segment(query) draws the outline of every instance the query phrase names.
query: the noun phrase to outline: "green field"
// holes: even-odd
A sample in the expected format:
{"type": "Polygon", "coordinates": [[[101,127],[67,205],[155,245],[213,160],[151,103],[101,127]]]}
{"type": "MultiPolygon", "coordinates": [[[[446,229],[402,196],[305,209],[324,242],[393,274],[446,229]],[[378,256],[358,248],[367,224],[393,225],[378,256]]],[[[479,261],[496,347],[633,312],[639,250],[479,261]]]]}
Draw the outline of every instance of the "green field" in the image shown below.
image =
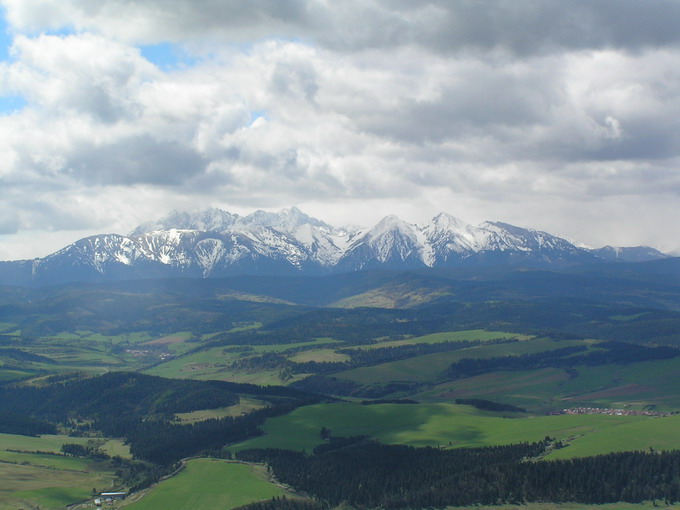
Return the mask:
{"type": "Polygon", "coordinates": [[[366,405],[343,403],[339,404],[322,404],[300,408],[288,415],[269,419],[262,427],[266,435],[229,447],[233,451],[251,448],[265,448],[269,447],[309,451],[323,442],[319,435],[321,427],[329,428],[335,436],[367,435],[388,444],[406,444],[416,446],[471,447],[539,441],[548,435],[570,444],[548,457],[562,458],[593,455],[615,451],[680,448],[680,415],[661,418],[636,416],[579,415],[529,416],[516,414],[511,418],[504,418],[494,413],[483,412],[471,407],[448,404],[396,404],[366,405]]]}
{"type": "MultiPolygon", "coordinates": [[[[38,506],[44,509],[63,508],[68,504],[74,503],[89,497],[92,488],[105,489],[110,488],[114,474],[113,469],[107,462],[39,453],[44,452],[58,453],[64,443],[88,444],[89,438],[74,438],[66,436],[50,435],[35,437],[5,434],[0,434],[0,509],[34,508],[38,506]]],[[[124,449],[121,443],[119,449],[124,449]]]]}
{"type": "Polygon", "coordinates": [[[0,462],[3,462],[40,467],[83,472],[90,470],[90,465],[94,463],[91,460],[60,455],[52,455],[37,453],[27,453],[3,450],[0,450],[0,462]]]}
{"type": "Polygon", "coordinates": [[[637,504],[620,502],[611,504],[601,504],[593,505],[589,504],[567,503],[528,503],[520,505],[481,506],[461,507],[454,507],[458,510],[639,510],[657,508],[672,508],[670,509],[680,508],[680,505],[665,504],[662,502],[646,502],[637,504]]]}
{"type": "Polygon", "coordinates": [[[215,459],[194,459],[187,462],[185,469],[175,476],[163,481],[142,494],[141,498],[132,500],[124,507],[132,510],[199,510],[230,509],[252,502],[270,499],[275,496],[292,495],[268,480],[264,467],[215,459]]]}
{"type": "Polygon", "coordinates": [[[311,361],[318,362],[346,362],[351,359],[349,355],[339,353],[332,349],[327,348],[325,349],[312,349],[300,352],[291,357],[290,360],[297,363],[303,363],[311,361]]]}
{"type": "Polygon", "coordinates": [[[667,410],[671,411],[680,408],[680,395],[677,390],[680,385],[680,358],[624,365],[606,365],[595,367],[578,366],[571,374],[562,369],[548,368],[530,371],[495,372],[440,384],[414,397],[428,401],[437,401],[476,397],[501,402],[506,402],[536,410],[546,410],[582,406],[606,408],[623,408],[667,410]]]}
{"type": "MultiPolygon", "coordinates": [[[[230,346],[226,347],[215,347],[172,359],[147,370],[147,374],[173,378],[188,378],[205,380],[210,379],[264,385],[278,385],[290,383],[305,376],[301,374],[293,378],[282,380],[278,370],[238,371],[229,368],[230,364],[242,358],[243,352],[238,351],[239,346],[230,346]]],[[[304,350],[294,355],[300,356],[304,353],[318,351],[320,347],[338,342],[328,338],[320,338],[309,342],[285,344],[261,345],[253,346],[251,351],[246,351],[245,357],[267,353],[277,353],[309,347],[309,350],[304,350]]],[[[331,356],[332,350],[324,355],[331,356]]]]}
{"type": "Polygon", "coordinates": [[[225,352],[225,347],[217,347],[187,355],[173,359],[158,365],[147,370],[146,373],[163,377],[176,378],[231,380],[227,368],[229,364],[239,359],[239,353],[235,352],[225,352]]]}
{"type": "Polygon", "coordinates": [[[124,441],[117,439],[109,439],[99,448],[111,457],[118,456],[122,458],[132,458],[129,445],[124,443],[124,441]]]}
{"type": "Polygon", "coordinates": [[[111,477],[103,474],[94,474],[31,466],[0,463],[0,509],[19,509],[23,508],[62,509],[67,505],[79,502],[89,497],[91,488],[107,488],[111,477]]]}
{"type": "Polygon", "coordinates": [[[64,435],[45,435],[37,437],[9,434],[0,434],[0,451],[7,450],[27,451],[31,452],[38,451],[55,453],[59,452],[63,444],[68,443],[87,444],[90,438],[77,438],[64,435]]]}
{"type": "Polygon", "coordinates": [[[410,338],[400,340],[382,341],[372,344],[356,346],[359,348],[371,348],[394,347],[406,345],[439,343],[446,342],[475,341],[489,341],[507,338],[508,339],[515,338],[522,341],[529,340],[534,336],[498,331],[490,331],[479,329],[474,330],[468,330],[436,333],[410,338]]]}
{"type": "Polygon", "coordinates": [[[233,417],[242,415],[261,408],[266,407],[269,403],[253,398],[240,397],[239,403],[233,406],[221,408],[195,411],[184,413],[178,413],[175,415],[181,422],[188,423],[193,423],[210,419],[216,418],[233,417]]]}
{"type": "Polygon", "coordinates": [[[564,341],[556,342],[549,339],[542,338],[523,342],[477,346],[455,351],[429,354],[369,367],[362,367],[334,374],[337,377],[354,381],[363,384],[385,384],[393,381],[428,382],[435,380],[453,363],[463,358],[482,358],[528,354],[577,345],[582,345],[583,341],[564,341]]]}

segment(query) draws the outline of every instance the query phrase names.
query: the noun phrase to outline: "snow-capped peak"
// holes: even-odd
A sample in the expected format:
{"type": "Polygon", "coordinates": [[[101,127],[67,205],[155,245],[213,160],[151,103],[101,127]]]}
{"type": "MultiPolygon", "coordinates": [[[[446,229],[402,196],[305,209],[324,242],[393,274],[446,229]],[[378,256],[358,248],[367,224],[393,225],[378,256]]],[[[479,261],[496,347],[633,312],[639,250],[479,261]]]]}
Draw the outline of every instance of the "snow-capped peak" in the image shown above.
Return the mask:
{"type": "Polygon", "coordinates": [[[229,230],[240,217],[239,215],[230,213],[216,208],[209,208],[191,213],[175,210],[171,211],[168,215],[158,221],[145,223],[137,227],[130,235],[134,236],[156,231],[176,229],[181,230],[187,230],[210,231],[219,232],[229,230]]]}
{"type": "Polygon", "coordinates": [[[317,228],[323,228],[329,230],[333,230],[333,228],[321,221],[307,215],[301,211],[296,207],[292,207],[288,209],[284,209],[277,213],[258,210],[253,213],[242,218],[239,222],[239,226],[251,226],[255,225],[273,228],[279,231],[289,233],[293,232],[297,228],[303,225],[310,225],[317,228]]]}
{"type": "Polygon", "coordinates": [[[499,222],[484,222],[476,227],[445,213],[438,214],[426,225],[411,224],[394,215],[387,216],[371,229],[350,229],[333,227],[293,207],[277,212],[257,211],[244,217],[214,208],[190,213],[175,210],[160,220],[139,225],[130,236],[100,235],[81,240],[33,264],[32,278],[50,282],[103,278],[138,278],[188,276],[199,277],[226,276],[236,274],[283,274],[303,272],[317,274],[381,267],[398,269],[494,263],[529,264],[568,264],[601,260],[622,261],[638,261],[659,259],[666,256],[650,247],[587,249],[568,240],[548,233],[499,222]]]}
{"type": "Polygon", "coordinates": [[[390,232],[395,230],[411,238],[415,238],[414,231],[417,227],[407,223],[395,215],[388,215],[381,220],[375,227],[368,232],[369,239],[374,240],[379,238],[390,232]]]}
{"type": "Polygon", "coordinates": [[[433,218],[431,223],[432,227],[436,230],[443,231],[462,231],[466,229],[469,225],[461,220],[447,213],[442,212],[437,215],[433,218]]]}

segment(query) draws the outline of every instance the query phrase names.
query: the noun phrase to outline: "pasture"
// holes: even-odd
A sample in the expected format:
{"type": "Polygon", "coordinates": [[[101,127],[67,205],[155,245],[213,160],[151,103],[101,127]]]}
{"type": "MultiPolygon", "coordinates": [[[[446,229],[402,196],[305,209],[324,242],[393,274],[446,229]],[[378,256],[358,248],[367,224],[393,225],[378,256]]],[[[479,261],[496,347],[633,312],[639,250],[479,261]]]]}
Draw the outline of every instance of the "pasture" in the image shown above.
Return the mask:
{"type": "MultiPolygon", "coordinates": [[[[267,353],[282,353],[293,350],[299,356],[309,352],[318,353],[321,347],[338,342],[328,338],[319,338],[308,342],[284,344],[260,345],[253,346],[249,351],[238,350],[246,346],[223,346],[210,348],[174,358],[146,370],[147,374],[173,378],[186,378],[206,380],[210,379],[264,385],[278,385],[290,383],[303,377],[303,374],[283,381],[280,376],[279,370],[235,370],[229,366],[236,361],[252,355],[259,355],[267,353]],[[309,350],[304,349],[309,346],[309,350]]],[[[329,357],[342,355],[334,354],[332,350],[325,350],[320,354],[311,354],[311,356],[329,357]]]]}
{"type": "Polygon", "coordinates": [[[276,496],[292,495],[268,480],[266,472],[263,466],[232,462],[218,459],[207,459],[203,458],[188,461],[185,468],[177,475],[163,481],[141,494],[140,498],[133,498],[123,506],[130,510],[155,510],[159,509],[170,510],[213,510],[217,508],[226,510],[257,501],[266,500],[276,496]]]}
{"type": "Polygon", "coordinates": [[[471,447],[539,441],[547,435],[563,441],[568,446],[550,454],[547,458],[564,458],[593,455],[617,451],[680,448],[680,437],[676,432],[680,427],[680,415],[661,418],[641,416],[570,415],[537,416],[514,414],[510,417],[503,417],[498,413],[483,412],[471,407],[448,404],[390,404],[368,405],[343,403],[339,404],[321,404],[300,408],[287,415],[269,419],[262,427],[266,435],[231,446],[229,450],[236,451],[251,448],[279,448],[310,451],[323,441],[319,434],[321,427],[326,427],[336,436],[366,435],[388,444],[405,444],[415,446],[471,447]]]}
{"type": "Polygon", "coordinates": [[[583,341],[562,341],[558,342],[544,338],[533,339],[533,340],[504,344],[482,345],[454,351],[429,354],[369,367],[361,367],[334,374],[337,377],[354,381],[361,384],[383,384],[395,381],[420,382],[430,382],[437,379],[451,364],[464,358],[484,358],[506,356],[513,356],[535,353],[577,345],[582,345],[583,341]]]}
{"type": "Polygon", "coordinates": [[[405,345],[424,344],[429,344],[447,342],[474,341],[479,341],[483,342],[507,338],[508,339],[517,339],[521,341],[531,340],[534,336],[498,331],[489,331],[481,329],[467,330],[435,333],[426,335],[399,340],[392,340],[380,341],[373,344],[361,345],[355,347],[369,349],[373,348],[392,347],[396,347],[405,345]]]}
{"type": "Polygon", "coordinates": [[[235,417],[266,407],[269,403],[257,399],[245,397],[240,397],[239,403],[233,406],[213,409],[201,410],[184,413],[177,413],[175,416],[183,423],[194,423],[214,418],[235,417]]]}
{"type": "Polygon", "coordinates": [[[676,390],[680,385],[680,358],[621,365],[604,365],[596,367],[579,366],[570,372],[557,368],[546,368],[528,371],[495,372],[439,384],[414,397],[421,400],[438,401],[473,397],[514,404],[537,410],[585,406],[605,408],[621,408],[671,410],[680,408],[680,396],[676,390]]]}
{"type": "Polygon", "coordinates": [[[573,503],[525,503],[520,505],[478,506],[478,505],[466,507],[454,507],[458,510],[640,510],[656,508],[680,508],[680,505],[669,505],[657,501],[653,502],[633,503],[626,503],[622,502],[607,504],[597,504],[597,505],[573,503]]]}
{"type": "Polygon", "coordinates": [[[107,462],[48,454],[58,453],[63,443],[86,444],[89,439],[55,435],[35,437],[5,434],[0,434],[0,509],[30,508],[57,509],[82,500],[88,497],[92,488],[104,490],[109,488],[114,475],[113,470],[107,462]]]}

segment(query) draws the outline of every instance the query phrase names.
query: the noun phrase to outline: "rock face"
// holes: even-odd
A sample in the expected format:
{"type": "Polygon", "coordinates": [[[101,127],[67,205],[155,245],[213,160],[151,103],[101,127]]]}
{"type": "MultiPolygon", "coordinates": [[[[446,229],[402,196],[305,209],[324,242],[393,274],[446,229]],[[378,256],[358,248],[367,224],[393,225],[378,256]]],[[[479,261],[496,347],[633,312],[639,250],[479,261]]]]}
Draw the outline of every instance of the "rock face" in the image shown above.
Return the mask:
{"type": "Polygon", "coordinates": [[[607,246],[597,250],[581,248],[562,238],[543,232],[502,223],[485,222],[477,226],[470,225],[445,213],[438,214],[428,225],[410,224],[392,215],[386,217],[371,229],[337,228],[305,214],[295,207],[276,213],[257,211],[244,217],[217,209],[209,209],[195,213],[173,211],[161,220],[141,225],[128,235],[104,234],[86,238],[42,259],[0,263],[0,283],[19,284],[36,283],[40,284],[137,278],[184,277],[217,277],[241,274],[322,274],[380,268],[389,269],[407,269],[471,265],[511,264],[537,266],[562,265],[602,261],[643,261],[667,257],[650,247],[618,248],[607,246]]]}

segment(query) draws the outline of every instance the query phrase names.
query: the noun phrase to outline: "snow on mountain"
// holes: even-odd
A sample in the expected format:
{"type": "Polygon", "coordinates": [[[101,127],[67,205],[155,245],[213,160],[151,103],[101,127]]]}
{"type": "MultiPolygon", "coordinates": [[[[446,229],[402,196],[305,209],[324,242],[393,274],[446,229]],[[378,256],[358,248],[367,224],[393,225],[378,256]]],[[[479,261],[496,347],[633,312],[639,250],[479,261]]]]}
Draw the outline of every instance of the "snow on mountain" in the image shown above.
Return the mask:
{"type": "Polygon", "coordinates": [[[484,232],[479,229],[445,213],[441,213],[434,217],[431,223],[423,228],[423,232],[431,248],[432,258],[429,265],[434,265],[438,262],[445,262],[452,258],[463,258],[479,251],[484,238],[484,232]]]}
{"type": "Polygon", "coordinates": [[[214,208],[192,213],[174,211],[160,220],[139,225],[129,236],[110,234],[86,238],[33,263],[33,278],[37,281],[68,281],[80,279],[184,276],[213,277],[235,274],[320,274],[382,267],[396,269],[451,266],[471,263],[566,264],[579,262],[652,260],[666,256],[650,247],[621,248],[605,247],[598,250],[590,250],[548,233],[497,222],[485,222],[475,227],[445,213],[438,214],[425,226],[408,223],[393,215],[387,216],[371,229],[337,228],[307,215],[295,207],[275,213],[260,210],[243,217],[214,208]]]}
{"type": "Polygon", "coordinates": [[[99,273],[103,273],[107,265],[117,263],[127,265],[134,263],[139,254],[136,245],[127,237],[113,234],[84,238],[41,260],[34,268],[34,273],[54,263],[69,263],[75,266],[82,263],[99,273]]]}
{"type": "Polygon", "coordinates": [[[360,235],[356,236],[356,240],[349,245],[337,264],[341,270],[355,270],[378,266],[414,266],[422,265],[424,259],[429,259],[430,248],[421,229],[416,225],[407,223],[392,214],[382,220],[373,228],[360,235]]]}
{"type": "Polygon", "coordinates": [[[353,233],[345,229],[338,229],[305,214],[295,207],[277,213],[257,211],[243,218],[236,224],[237,228],[247,232],[252,232],[254,226],[265,227],[288,236],[296,243],[303,253],[299,253],[295,256],[300,261],[306,257],[322,266],[327,267],[334,265],[343,253],[346,245],[346,241],[353,233]]]}
{"type": "Polygon", "coordinates": [[[480,225],[480,229],[486,233],[484,244],[480,247],[481,251],[515,251],[524,252],[561,251],[572,253],[576,253],[582,251],[571,243],[562,238],[540,231],[518,227],[504,223],[498,222],[485,222],[480,225]]]}
{"type": "Polygon", "coordinates": [[[240,217],[239,215],[231,213],[214,208],[209,208],[198,212],[192,213],[174,210],[165,217],[157,221],[143,224],[139,226],[128,235],[133,236],[138,236],[146,233],[176,229],[181,230],[188,230],[211,231],[220,232],[229,230],[240,217]]]}
{"type": "Polygon", "coordinates": [[[660,259],[669,257],[669,256],[655,249],[648,246],[628,247],[615,247],[607,245],[601,248],[591,251],[603,260],[630,262],[642,262],[660,259]]]}

